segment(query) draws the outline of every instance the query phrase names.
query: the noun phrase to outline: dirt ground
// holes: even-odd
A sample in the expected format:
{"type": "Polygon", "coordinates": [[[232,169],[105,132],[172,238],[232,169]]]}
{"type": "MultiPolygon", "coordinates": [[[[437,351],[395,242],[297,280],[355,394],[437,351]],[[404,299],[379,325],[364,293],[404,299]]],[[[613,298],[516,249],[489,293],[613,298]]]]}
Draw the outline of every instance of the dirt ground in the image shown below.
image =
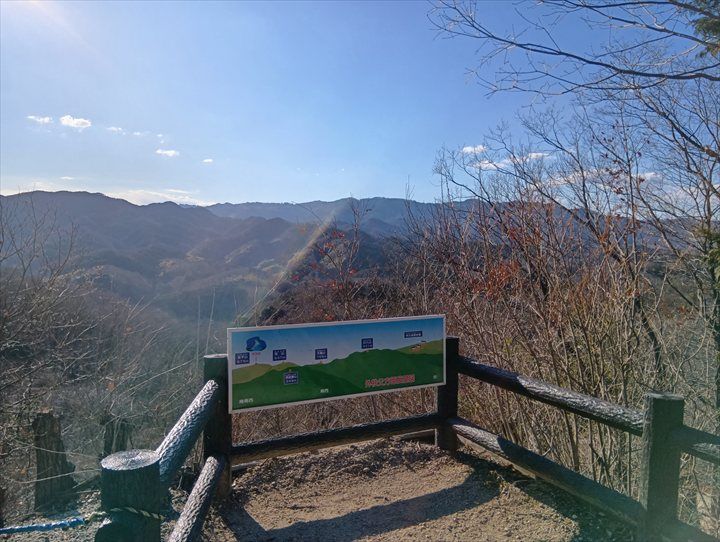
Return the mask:
{"type": "MultiPolygon", "coordinates": [[[[381,440],[364,444],[333,448],[317,452],[261,461],[244,469],[235,476],[231,497],[209,514],[203,535],[205,541],[385,541],[545,541],[550,542],[623,541],[632,539],[629,530],[594,510],[581,505],[571,496],[540,481],[525,477],[490,456],[480,455],[465,449],[454,458],[430,445],[392,440],[381,440]]],[[[70,530],[10,536],[13,542],[91,541],[97,524],[70,530]]],[[[97,493],[86,495],[77,512],[87,514],[99,508],[97,493]]],[[[183,506],[187,494],[173,490],[174,518],[183,506]]],[[[175,520],[171,517],[163,526],[164,538],[171,532],[175,520]]]]}
{"type": "Polygon", "coordinates": [[[439,540],[474,541],[596,541],[631,540],[630,532],[625,527],[577,503],[572,497],[541,482],[524,477],[486,457],[462,451],[455,459],[435,447],[418,443],[384,440],[361,445],[325,450],[318,453],[268,460],[254,466],[235,479],[232,497],[207,523],[205,540],[310,541],[380,540],[391,541],[439,540]]]}

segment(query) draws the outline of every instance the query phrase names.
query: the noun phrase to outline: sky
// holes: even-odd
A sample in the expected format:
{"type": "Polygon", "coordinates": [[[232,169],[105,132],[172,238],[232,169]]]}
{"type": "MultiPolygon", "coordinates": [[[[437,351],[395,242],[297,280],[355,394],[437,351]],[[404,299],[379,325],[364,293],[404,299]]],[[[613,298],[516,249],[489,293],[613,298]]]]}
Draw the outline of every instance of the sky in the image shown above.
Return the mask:
{"type": "MultiPolygon", "coordinates": [[[[35,189],[100,192],[141,204],[165,200],[203,205],[218,202],[297,202],[380,196],[432,201],[441,195],[432,169],[439,149],[479,145],[487,131],[504,121],[515,125],[517,111],[530,105],[534,96],[522,93],[489,95],[467,71],[477,65],[476,46],[471,40],[441,37],[427,17],[432,5],[425,2],[254,3],[250,2],[38,2],[0,1],[0,192],[7,194],[35,189]]],[[[487,23],[523,24],[512,2],[482,2],[487,23]]]]}

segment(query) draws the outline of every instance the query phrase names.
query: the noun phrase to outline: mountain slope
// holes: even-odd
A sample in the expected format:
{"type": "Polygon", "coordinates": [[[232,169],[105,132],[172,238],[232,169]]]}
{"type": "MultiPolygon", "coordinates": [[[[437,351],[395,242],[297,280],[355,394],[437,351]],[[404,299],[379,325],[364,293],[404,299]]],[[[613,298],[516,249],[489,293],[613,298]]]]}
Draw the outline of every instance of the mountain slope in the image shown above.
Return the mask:
{"type": "Polygon", "coordinates": [[[94,280],[96,285],[111,293],[138,302],[149,303],[178,317],[190,319],[213,316],[214,320],[231,320],[250,306],[255,295],[261,295],[280,278],[290,260],[314,240],[315,230],[279,219],[240,219],[220,217],[201,207],[182,207],[170,202],[140,206],[99,194],[80,192],[32,192],[0,198],[4,226],[29,238],[40,219],[48,229],[56,228],[60,235],[50,236],[50,243],[67,244],[74,237],[76,259],[70,263],[71,270],[82,270],[94,280]]]}

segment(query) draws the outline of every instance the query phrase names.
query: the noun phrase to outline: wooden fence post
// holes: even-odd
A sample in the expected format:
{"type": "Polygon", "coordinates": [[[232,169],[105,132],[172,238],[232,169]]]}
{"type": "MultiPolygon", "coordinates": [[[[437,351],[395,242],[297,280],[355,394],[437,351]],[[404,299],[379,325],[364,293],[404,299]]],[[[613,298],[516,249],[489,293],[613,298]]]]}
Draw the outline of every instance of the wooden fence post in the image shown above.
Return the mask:
{"type": "Polygon", "coordinates": [[[445,385],[439,387],[437,395],[437,410],[440,421],[437,430],[437,446],[445,451],[455,452],[458,447],[458,440],[456,434],[446,423],[448,419],[457,416],[458,408],[458,372],[459,340],[457,337],[447,337],[445,342],[446,366],[445,385]]]}
{"type": "Polygon", "coordinates": [[[218,482],[216,496],[220,498],[226,497],[230,493],[232,481],[230,454],[232,445],[232,418],[228,409],[228,357],[224,354],[218,355],[205,355],[204,360],[204,381],[215,380],[220,386],[220,398],[217,402],[215,409],[204,430],[203,436],[204,456],[206,460],[211,455],[219,455],[225,457],[225,466],[218,482]]]}
{"type": "Polygon", "coordinates": [[[59,507],[75,498],[74,492],[75,482],[72,475],[75,469],[74,465],[68,461],[62,438],[60,422],[51,409],[38,413],[32,423],[36,456],[36,480],[34,489],[35,495],[35,509],[40,510],[59,507]]]}
{"type": "Polygon", "coordinates": [[[165,492],[160,480],[159,455],[153,450],[130,450],[113,454],[101,460],[101,508],[111,516],[104,521],[95,536],[95,542],[159,542],[161,538],[161,520],[159,516],[165,492]],[[152,514],[149,518],[147,513],[152,514]]]}
{"type": "Polygon", "coordinates": [[[668,394],[650,393],[645,396],[645,413],[642,438],[643,448],[640,483],[640,500],[645,512],[643,517],[638,520],[638,538],[640,542],[660,540],[662,535],[666,535],[677,519],[677,513],[681,449],[675,444],[671,435],[674,430],[683,426],[684,400],[681,396],[668,394]]]}

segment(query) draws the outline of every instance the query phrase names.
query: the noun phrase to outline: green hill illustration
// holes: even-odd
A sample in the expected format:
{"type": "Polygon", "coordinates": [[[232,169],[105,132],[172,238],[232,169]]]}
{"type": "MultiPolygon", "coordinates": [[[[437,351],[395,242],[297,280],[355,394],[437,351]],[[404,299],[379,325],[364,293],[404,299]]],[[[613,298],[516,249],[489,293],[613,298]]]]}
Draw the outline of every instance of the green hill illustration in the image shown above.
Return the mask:
{"type": "Polygon", "coordinates": [[[260,364],[233,371],[233,395],[235,403],[232,408],[254,407],[348,395],[398,388],[439,383],[443,381],[443,342],[439,340],[394,350],[381,349],[358,352],[330,362],[305,365],[295,365],[287,362],[276,365],[260,364]],[[415,379],[410,383],[398,383],[382,382],[386,378],[413,375],[415,379]],[[286,375],[290,371],[298,374],[287,379],[297,383],[286,383],[286,375]],[[238,403],[243,399],[252,399],[252,402],[238,403]],[[367,380],[374,380],[371,386],[366,386],[367,380]]]}
{"type": "Polygon", "coordinates": [[[269,371],[283,371],[291,367],[295,367],[295,364],[288,362],[284,362],[276,365],[268,364],[261,364],[261,363],[250,365],[239,370],[233,370],[232,375],[233,384],[242,384],[253,380],[263,375],[269,371]]]}

